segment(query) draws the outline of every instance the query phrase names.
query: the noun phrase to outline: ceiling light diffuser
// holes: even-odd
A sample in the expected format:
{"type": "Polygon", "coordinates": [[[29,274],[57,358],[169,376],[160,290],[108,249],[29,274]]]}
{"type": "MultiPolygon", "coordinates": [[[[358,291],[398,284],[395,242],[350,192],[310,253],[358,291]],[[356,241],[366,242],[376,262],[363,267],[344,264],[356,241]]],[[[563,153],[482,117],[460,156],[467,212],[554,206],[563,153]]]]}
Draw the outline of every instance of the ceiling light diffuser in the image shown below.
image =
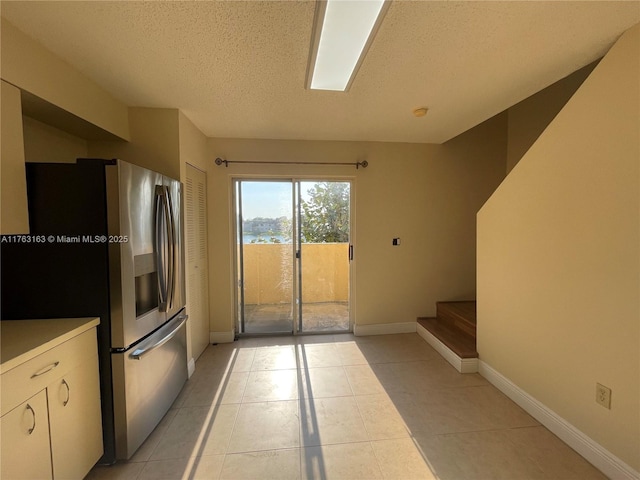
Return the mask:
{"type": "Polygon", "coordinates": [[[307,87],[311,89],[339,91],[348,90],[390,4],[389,0],[328,0],[317,2],[310,58],[307,79],[307,87]]]}

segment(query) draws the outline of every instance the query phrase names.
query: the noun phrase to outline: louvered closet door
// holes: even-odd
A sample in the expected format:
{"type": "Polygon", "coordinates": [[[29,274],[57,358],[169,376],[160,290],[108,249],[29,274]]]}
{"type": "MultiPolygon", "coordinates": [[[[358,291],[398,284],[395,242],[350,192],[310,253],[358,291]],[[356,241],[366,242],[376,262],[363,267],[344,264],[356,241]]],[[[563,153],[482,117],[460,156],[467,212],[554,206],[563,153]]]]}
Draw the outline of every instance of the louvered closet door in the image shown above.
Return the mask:
{"type": "Polygon", "coordinates": [[[209,343],[209,314],[208,291],[208,267],[207,244],[206,174],[187,164],[185,203],[186,217],[186,245],[187,267],[187,301],[191,326],[191,341],[193,358],[197,359],[209,343]]]}

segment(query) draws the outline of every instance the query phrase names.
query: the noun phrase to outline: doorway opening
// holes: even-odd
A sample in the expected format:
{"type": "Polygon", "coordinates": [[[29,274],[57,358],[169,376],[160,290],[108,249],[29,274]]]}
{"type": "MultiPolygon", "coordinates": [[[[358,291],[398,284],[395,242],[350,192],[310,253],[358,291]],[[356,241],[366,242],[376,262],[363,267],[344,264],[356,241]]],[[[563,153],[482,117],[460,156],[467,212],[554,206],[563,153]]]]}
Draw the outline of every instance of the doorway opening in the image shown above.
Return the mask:
{"type": "Polygon", "coordinates": [[[237,332],[241,335],[319,333],[347,332],[351,330],[351,268],[353,256],[351,214],[351,181],[278,179],[234,179],[234,202],[236,241],[235,257],[237,288],[236,292],[237,332]]]}

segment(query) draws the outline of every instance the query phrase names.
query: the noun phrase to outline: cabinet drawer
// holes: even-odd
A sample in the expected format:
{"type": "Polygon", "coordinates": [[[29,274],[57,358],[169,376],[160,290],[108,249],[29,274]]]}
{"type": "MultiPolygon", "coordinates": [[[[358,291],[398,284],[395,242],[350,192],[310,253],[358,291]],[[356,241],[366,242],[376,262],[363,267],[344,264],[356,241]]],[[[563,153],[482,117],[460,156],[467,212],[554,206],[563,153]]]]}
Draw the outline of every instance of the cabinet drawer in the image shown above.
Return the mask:
{"type": "Polygon", "coordinates": [[[91,329],[47,351],[4,373],[1,377],[1,407],[0,416],[14,408],[28,398],[44,389],[53,381],[67,373],[75,366],[97,354],[96,329],[91,329]]]}

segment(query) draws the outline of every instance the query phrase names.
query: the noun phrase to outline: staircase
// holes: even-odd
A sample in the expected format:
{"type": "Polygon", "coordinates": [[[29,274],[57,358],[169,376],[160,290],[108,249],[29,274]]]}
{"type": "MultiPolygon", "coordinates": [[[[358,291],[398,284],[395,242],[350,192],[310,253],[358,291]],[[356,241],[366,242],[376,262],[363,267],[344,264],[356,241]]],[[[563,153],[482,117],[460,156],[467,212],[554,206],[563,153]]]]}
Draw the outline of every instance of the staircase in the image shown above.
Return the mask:
{"type": "Polygon", "coordinates": [[[477,372],[478,354],[476,348],[476,301],[463,301],[459,302],[436,302],[436,317],[421,317],[417,319],[418,324],[417,329],[419,334],[461,373],[468,373],[477,372]]]}

